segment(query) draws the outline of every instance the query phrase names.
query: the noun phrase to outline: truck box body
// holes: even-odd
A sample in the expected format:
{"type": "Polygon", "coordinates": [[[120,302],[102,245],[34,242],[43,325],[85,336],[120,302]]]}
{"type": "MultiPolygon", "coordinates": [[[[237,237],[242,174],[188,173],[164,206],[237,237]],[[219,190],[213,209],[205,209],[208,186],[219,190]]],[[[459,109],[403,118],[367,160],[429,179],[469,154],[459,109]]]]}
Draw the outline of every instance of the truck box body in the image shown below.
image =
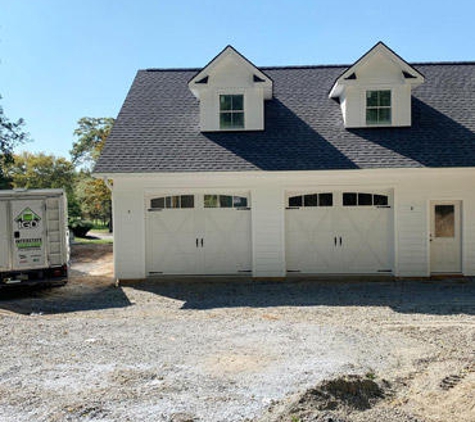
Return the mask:
{"type": "Polygon", "coordinates": [[[67,277],[69,254],[67,219],[67,203],[64,191],[59,189],[47,189],[43,190],[0,190],[0,286],[11,284],[28,284],[56,280],[66,281],[67,277]]]}

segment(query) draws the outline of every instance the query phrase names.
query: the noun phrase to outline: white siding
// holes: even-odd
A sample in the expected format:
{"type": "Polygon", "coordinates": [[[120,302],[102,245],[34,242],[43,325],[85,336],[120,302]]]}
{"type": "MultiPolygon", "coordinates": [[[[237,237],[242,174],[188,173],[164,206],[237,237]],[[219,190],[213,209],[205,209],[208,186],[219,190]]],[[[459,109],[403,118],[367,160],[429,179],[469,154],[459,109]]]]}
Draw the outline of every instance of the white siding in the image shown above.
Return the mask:
{"type": "Polygon", "coordinates": [[[283,192],[279,186],[263,186],[253,190],[252,224],[253,232],[253,275],[256,277],[283,277],[285,273],[284,234],[284,217],[283,192]]]}
{"type": "Polygon", "coordinates": [[[475,188],[474,191],[470,196],[466,198],[462,204],[462,252],[463,250],[462,259],[462,265],[464,274],[468,276],[475,276],[475,188]]]}
{"type": "Polygon", "coordinates": [[[345,127],[350,128],[366,127],[366,90],[391,90],[391,118],[392,122],[390,126],[399,126],[397,127],[411,126],[411,89],[409,85],[395,85],[378,83],[348,87],[346,94],[345,100],[342,104],[342,111],[344,114],[345,127]]]}
{"type": "Polygon", "coordinates": [[[396,126],[400,127],[411,126],[411,80],[406,80],[403,76],[402,70],[400,66],[382,54],[375,54],[369,61],[356,70],[356,79],[345,81],[345,88],[340,96],[340,103],[346,128],[351,128],[366,127],[366,91],[371,90],[391,90],[391,126],[396,126]]]}
{"type": "Polygon", "coordinates": [[[200,108],[200,127],[201,131],[220,131],[219,98],[220,94],[240,94],[244,95],[244,130],[264,130],[264,89],[261,83],[256,83],[252,80],[255,73],[250,67],[249,64],[243,63],[242,58],[239,58],[234,55],[228,55],[220,61],[210,72],[207,84],[202,84],[194,85],[194,91],[199,92],[200,108]]]}
{"type": "Polygon", "coordinates": [[[203,131],[221,131],[220,122],[219,95],[224,94],[244,94],[244,121],[245,125],[244,130],[264,130],[264,94],[262,90],[257,88],[247,87],[211,88],[200,96],[200,129],[203,131]]]}
{"type": "Polygon", "coordinates": [[[428,225],[426,217],[427,213],[425,201],[411,200],[410,197],[404,196],[404,192],[400,192],[397,198],[397,202],[395,216],[396,216],[397,250],[396,275],[401,277],[408,276],[426,276],[428,271],[428,251],[427,249],[428,235],[427,231],[428,225]]]}
{"type": "Polygon", "coordinates": [[[475,274],[475,192],[473,185],[475,169],[387,169],[309,172],[272,172],[166,174],[139,176],[129,175],[117,176],[114,180],[115,264],[117,278],[143,278],[145,274],[145,238],[144,219],[145,213],[144,198],[154,192],[184,193],[189,192],[209,193],[222,191],[251,192],[251,210],[253,270],[254,277],[281,277],[285,275],[285,228],[284,223],[285,208],[284,197],[286,191],[310,190],[341,191],[390,190],[394,192],[395,225],[394,250],[395,261],[394,274],[403,277],[430,276],[429,249],[429,221],[430,201],[445,200],[462,201],[462,252],[463,272],[466,276],[475,274]]]}
{"type": "Polygon", "coordinates": [[[139,279],[145,277],[145,254],[144,207],[143,194],[141,190],[120,192],[118,185],[120,184],[115,182],[113,198],[114,234],[114,265],[116,277],[123,279],[139,279]]]}

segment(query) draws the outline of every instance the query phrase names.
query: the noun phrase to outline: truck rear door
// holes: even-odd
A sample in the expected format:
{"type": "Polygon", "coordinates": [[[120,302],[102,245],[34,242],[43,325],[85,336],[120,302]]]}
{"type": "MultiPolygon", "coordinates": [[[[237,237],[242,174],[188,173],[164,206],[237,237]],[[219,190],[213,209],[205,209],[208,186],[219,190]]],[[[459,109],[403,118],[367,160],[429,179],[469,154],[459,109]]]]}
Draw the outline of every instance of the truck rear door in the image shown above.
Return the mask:
{"type": "Polygon", "coordinates": [[[8,201],[0,201],[0,271],[8,271],[11,269],[10,264],[10,247],[9,249],[10,241],[10,237],[8,227],[10,219],[8,213],[8,201]]]}
{"type": "Polygon", "coordinates": [[[43,200],[15,200],[11,202],[11,219],[12,229],[11,231],[13,239],[12,245],[13,251],[13,269],[18,270],[40,268],[46,267],[46,250],[45,227],[45,205],[43,200]]]}

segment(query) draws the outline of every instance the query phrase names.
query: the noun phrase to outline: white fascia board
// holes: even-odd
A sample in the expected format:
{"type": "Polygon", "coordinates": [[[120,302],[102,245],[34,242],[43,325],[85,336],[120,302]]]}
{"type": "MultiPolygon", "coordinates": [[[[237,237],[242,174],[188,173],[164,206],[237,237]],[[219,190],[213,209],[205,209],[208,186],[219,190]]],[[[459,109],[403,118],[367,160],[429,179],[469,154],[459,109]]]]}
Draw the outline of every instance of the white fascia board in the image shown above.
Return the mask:
{"type": "Polygon", "coordinates": [[[425,80],[424,76],[400,57],[386,46],[382,43],[379,43],[374,47],[353,65],[349,68],[338,78],[337,82],[339,82],[347,77],[353,73],[356,73],[359,69],[370,61],[377,54],[383,54],[385,57],[387,59],[393,63],[401,69],[401,71],[405,71],[412,74],[416,73],[416,77],[421,83],[425,80]]]}
{"type": "Polygon", "coordinates": [[[344,88],[343,84],[340,84],[337,82],[336,81],[329,93],[329,95],[328,95],[330,99],[337,98],[339,98],[341,95],[344,89],[344,88]]]}
{"type": "Polygon", "coordinates": [[[371,49],[344,72],[340,76],[335,82],[330,91],[329,98],[336,98],[341,95],[346,86],[353,84],[358,85],[358,80],[346,80],[347,77],[354,73],[356,74],[358,70],[366,64],[377,54],[383,54],[385,58],[393,63],[401,69],[401,70],[411,74],[411,75],[416,74],[414,78],[405,79],[406,83],[410,84],[413,88],[425,82],[425,77],[419,72],[406,62],[394,52],[381,42],[380,42],[371,49]]]}
{"type": "Polygon", "coordinates": [[[107,177],[109,179],[130,179],[137,178],[148,179],[152,178],[185,180],[183,179],[194,179],[198,178],[211,180],[217,178],[227,179],[237,178],[272,179],[292,177],[301,178],[318,175],[323,176],[333,176],[355,174],[374,176],[385,175],[392,176],[416,174],[438,175],[442,172],[449,174],[473,174],[475,171],[475,167],[447,167],[437,168],[420,167],[416,168],[386,168],[364,169],[317,170],[287,171],[257,171],[235,172],[186,172],[174,173],[170,172],[164,173],[97,173],[93,174],[94,177],[99,178],[107,177]]]}
{"type": "Polygon", "coordinates": [[[207,84],[196,84],[200,79],[204,78],[214,71],[226,57],[232,57],[237,63],[237,65],[243,66],[252,74],[254,74],[265,81],[262,83],[264,92],[264,99],[272,99],[273,82],[272,79],[259,69],[240,53],[231,46],[228,46],[213,59],[196,75],[188,82],[188,87],[197,98],[199,98],[200,92],[206,89],[207,84]]]}

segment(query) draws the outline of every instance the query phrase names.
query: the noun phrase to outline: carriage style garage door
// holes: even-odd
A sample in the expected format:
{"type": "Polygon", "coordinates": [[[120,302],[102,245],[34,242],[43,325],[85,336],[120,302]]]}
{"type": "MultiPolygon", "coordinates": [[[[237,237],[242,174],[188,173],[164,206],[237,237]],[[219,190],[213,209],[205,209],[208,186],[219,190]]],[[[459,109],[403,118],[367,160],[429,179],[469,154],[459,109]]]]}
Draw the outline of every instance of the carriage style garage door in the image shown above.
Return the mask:
{"type": "Polygon", "coordinates": [[[169,274],[234,274],[251,272],[251,222],[248,194],[208,194],[157,195],[146,198],[146,267],[148,275],[169,274]]]}
{"type": "Polygon", "coordinates": [[[286,195],[287,206],[286,213],[286,268],[289,273],[295,272],[319,274],[358,274],[389,273],[393,272],[393,212],[389,192],[344,191],[313,193],[290,193],[286,195]]]}

